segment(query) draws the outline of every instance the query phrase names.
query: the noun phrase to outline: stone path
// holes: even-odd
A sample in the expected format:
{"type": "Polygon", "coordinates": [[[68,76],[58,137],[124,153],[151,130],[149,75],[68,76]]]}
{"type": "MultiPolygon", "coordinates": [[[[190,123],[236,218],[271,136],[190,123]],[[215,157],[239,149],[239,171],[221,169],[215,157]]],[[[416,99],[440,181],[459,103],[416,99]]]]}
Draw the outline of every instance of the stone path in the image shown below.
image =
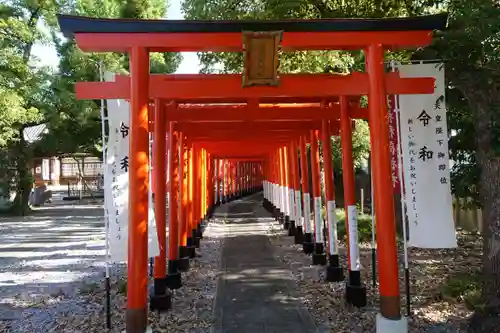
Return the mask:
{"type": "Polygon", "coordinates": [[[219,280],[214,315],[214,322],[211,333],[283,333],[311,333],[317,331],[314,321],[298,297],[290,270],[274,257],[274,248],[269,239],[271,232],[272,219],[261,205],[262,195],[255,195],[248,198],[238,200],[223,206],[216,212],[216,216],[222,217],[225,231],[225,238],[222,253],[222,274],[219,280]]]}

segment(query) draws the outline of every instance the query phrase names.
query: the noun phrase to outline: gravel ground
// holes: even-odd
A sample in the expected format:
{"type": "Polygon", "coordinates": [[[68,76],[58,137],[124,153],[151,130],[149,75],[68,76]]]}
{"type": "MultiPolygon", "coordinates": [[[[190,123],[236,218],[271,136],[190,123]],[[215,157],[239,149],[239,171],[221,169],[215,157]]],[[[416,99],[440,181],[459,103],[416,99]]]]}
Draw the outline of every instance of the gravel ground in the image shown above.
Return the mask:
{"type": "MultiPolygon", "coordinates": [[[[19,333],[56,332],[60,333],[101,332],[105,330],[104,253],[104,228],[102,205],[55,205],[44,208],[27,218],[0,218],[0,332],[19,333]]],[[[200,333],[209,331],[219,269],[221,242],[220,235],[209,225],[198,252],[201,256],[192,261],[190,272],[183,274],[184,286],[173,294],[173,309],[165,314],[150,313],[150,322],[155,333],[168,332],[200,333]]],[[[124,325],[126,286],[126,268],[122,265],[112,265],[111,271],[112,297],[112,332],[122,332],[124,325]]]]}
{"type": "MultiPolygon", "coordinates": [[[[411,274],[412,315],[409,319],[409,332],[420,333],[424,332],[437,333],[465,332],[464,323],[470,314],[461,300],[453,299],[446,300],[440,299],[439,292],[448,277],[457,273],[467,273],[480,267],[481,253],[480,241],[478,237],[459,235],[459,248],[451,250],[430,250],[412,249],[409,253],[409,258],[411,274]]],[[[361,245],[362,280],[367,285],[368,306],[363,309],[347,307],[344,302],[344,283],[327,283],[323,281],[302,281],[302,268],[309,267],[312,263],[311,257],[303,254],[301,246],[293,244],[293,237],[287,237],[276,224],[272,242],[277,248],[277,255],[279,259],[289,264],[293,272],[303,300],[319,326],[336,333],[361,333],[374,331],[375,317],[378,311],[378,288],[372,286],[371,258],[371,251],[368,245],[361,245]]],[[[342,264],[345,268],[345,244],[341,244],[340,249],[342,264]]],[[[403,268],[400,273],[401,294],[404,295],[403,268]]],[[[324,269],[321,269],[321,279],[324,279],[324,269]]],[[[402,296],[402,306],[406,303],[402,296]]],[[[401,313],[407,311],[402,307],[401,313]]],[[[403,257],[401,251],[400,255],[401,261],[403,257]]]]}
{"type": "MultiPolygon", "coordinates": [[[[0,333],[36,333],[56,332],[60,333],[103,332],[105,327],[104,302],[104,227],[101,205],[90,203],[86,205],[54,205],[41,209],[30,217],[22,218],[0,218],[0,333]]],[[[480,241],[477,237],[460,235],[458,249],[444,251],[432,250],[411,250],[410,255],[410,264],[412,275],[412,304],[413,314],[410,320],[410,332],[427,332],[431,333],[464,332],[461,326],[469,314],[461,300],[439,299],[439,290],[449,276],[458,272],[469,273],[478,266],[481,258],[480,241]]],[[[373,331],[378,306],[377,289],[371,286],[371,254],[367,245],[361,248],[362,277],[367,286],[369,303],[365,309],[347,309],[344,304],[344,283],[327,283],[319,281],[301,281],[302,269],[311,265],[311,258],[303,254],[300,246],[293,244],[293,238],[285,236],[277,224],[270,224],[268,229],[278,258],[290,265],[303,301],[319,326],[331,332],[363,333],[373,331]]],[[[150,313],[150,322],[155,333],[169,332],[202,333],[209,332],[212,318],[212,309],[219,273],[222,238],[227,234],[223,216],[225,212],[221,211],[208,227],[198,252],[201,256],[192,261],[191,270],[183,275],[184,286],[173,294],[173,309],[165,314],[150,313]]],[[[125,266],[115,265],[111,267],[112,287],[112,332],[122,332],[124,325],[126,282],[125,266]]],[[[341,258],[345,257],[345,246],[341,245],[341,258]]]]}

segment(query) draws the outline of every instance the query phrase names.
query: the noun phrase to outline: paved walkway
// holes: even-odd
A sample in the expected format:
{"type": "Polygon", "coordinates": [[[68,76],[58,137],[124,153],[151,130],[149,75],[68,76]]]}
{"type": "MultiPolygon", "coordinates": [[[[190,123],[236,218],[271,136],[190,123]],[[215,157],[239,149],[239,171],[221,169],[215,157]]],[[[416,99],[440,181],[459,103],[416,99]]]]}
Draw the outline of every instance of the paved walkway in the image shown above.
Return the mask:
{"type": "Polygon", "coordinates": [[[226,234],[223,247],[222,258],[222,268],[224,272],[219,281],[214,313],[215,319],[211,333],[312,333],[317,331],[314,322],[302,303],[297,297],[291,273],[284,264],[275,259],[273,246],[268,239],[272,220],[269,215],[261,206],[262,195],[256,195],[236,201],[221,207],[215,212],[223,221],[226,234]]]}

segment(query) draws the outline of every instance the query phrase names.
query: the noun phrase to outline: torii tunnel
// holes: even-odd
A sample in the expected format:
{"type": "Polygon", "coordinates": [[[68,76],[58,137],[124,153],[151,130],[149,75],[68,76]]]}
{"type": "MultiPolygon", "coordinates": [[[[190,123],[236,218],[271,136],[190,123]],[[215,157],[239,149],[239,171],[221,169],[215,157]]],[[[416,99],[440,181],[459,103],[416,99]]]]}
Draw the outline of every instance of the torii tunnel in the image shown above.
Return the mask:
{"type": "Polygon", "coordinates": [[[366,291],[359,272],[353,161],[352,156],[352,119],[367,119],[370,126],[374,204],[376,223],[380,302],[380,312],[377,318],[377,332],[405,331],[406,321],[400,314],[400,295],[386,97],[390,95],[434,93],[434,78],[401,78],[397,72],[386,73],[383,52],[421,47],[431,44],[433,30],[445,30],[447,15],[435,15],[411,18],[298,20],[288,21],[190,21],[100,19],[59,15],[60,28],[66,37],[74,39],[83,52],[121,52],[130,54],[130,76],[117,75],[114,82],[82,82],[75,84],[78,99],[125,99],[130,101],[128,279],[126,333],[144,333],[147,328],[148,294],[148,169],[149,131],[154,133],[153,167],[156,219],[160,252],[154,263],[154,291],[149,304],[152,309],[163,310],[171,306],[169,289],[179,288],[182,283],[181,273],[189,268],[189,258],[193,257],[202,235],[200,226],[218,204],[254,192],[263,191],[266,206],[313,259],[313,264],[327,265],[328,281],[342,281],[344,277],[337,248],[333,174],[331,158],[324,158],[328,240],[323,239],[323,227],[318,144],[321,139],[324,156],[331,156],[330,136],[340,134],[342,145],[342,164],[347,230],[349,229],[346,294],[347,302],[357,306],[366,305],[366,291]],[[149,52],[245,52],[244,32],[279,32],[282,52],[302,50],[362,50],[366,57],[366,71],[347,74],[281,74],[275,84],[244,86],[241,74],[227,75],[150,75],[149,52]],[[360,107],[361,96],[368,96],[368,108],[360,107]],[[170,201],[168,222],[165,213],[167,190],[170,201]],[[306,161],[306,144],[310,144],[310,165],[306,161]],[[166,240],[166,222],[169,226],[168,254],[166,240]],[[167,186],[166,169],[171,180],[167,186]],[[310,189],[308,178],[313,177],[310,189]]]}

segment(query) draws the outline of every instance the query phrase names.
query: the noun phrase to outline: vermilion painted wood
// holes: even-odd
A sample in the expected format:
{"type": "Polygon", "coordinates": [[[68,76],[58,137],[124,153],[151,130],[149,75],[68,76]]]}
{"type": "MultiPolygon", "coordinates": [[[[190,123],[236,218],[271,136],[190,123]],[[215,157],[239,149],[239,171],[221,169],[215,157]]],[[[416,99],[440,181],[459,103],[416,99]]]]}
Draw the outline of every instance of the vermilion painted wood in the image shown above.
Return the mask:
{"type": "MultiPolygon", "coordinates": [[[[75,42],[83,52],[127,52],[134,47],[142,47],[147,48],[152,52],[239,52],[243,50],[241,33],[189,33],[188,37],[186,33],[75,33],[75,42]]],[[[354,31],[332,32],[284,32],[281,45],[283,50],[287,51],[302,50],[354,50],[361,49],[370,44],[382,44],[385,48],[394,50],[420,47],[430,44],[432,40],[431,31],[354,31]]]]}
{"type": "MultiPolygon", "coordinates": [[[[368,73],[355,72],[349,75],[323,74],[285,74],[280,77],[280,85],[276,87],[263,86],[246,88],[241,86],[241,75],[191,75],[187,74],[167,75],[150,75],[149,96],[153,99],[157,98],[171,100],[182,99],[197,102],[202,102],[206,99],[218,99],[222,101],[234,99],[252,99],[292,97],[311,98],[337,96],[358,96],[367,95],[369,91],[368,73]]],[[[77,99],[128,99],[130,95],[130,79],[126,76],[116,76],[115,82],[76,82],[75,89],[77,99]]],[[[388,94],[428,94],[434,91],[434,78],[400,78],[397,72],[386,73],[385,80],[388,94]]]]}
{"type": "MultiPolygon", "coordinates": [[[[235,180],[234,167],[236,158],[260,159],[264,154],[274,165],[276,182],[285,184],[284,159],[284,146],[301,135],[301,170],[306,175],[304,131],[313,131],[313,195],[318,196],[317,128],[313,120],[328,119],[334,121],[339,118],[338,111],[325,111],[320,107],[310,105],[297,110],[270,108],[266,114],[258,104],[263,103],[322,102],[328,105],[342,99],[345,112],[346,100],[354,96],[359,104],[359,96],[370,95],[370,116],[360,110],[359,118],[369,119],[374,138],[374,169],[375,209],[381,218],[377,228],[380,274],[381,314],[386,318],[399,318],[399,289],[394,226],[392,187],[388,154],[385,95],[390,94],[428,94],[434,91],[434,78],[399,78],[398,73],[385,73],[383,66],[383,50],[419,47],[431,44],[431,30],[444,28],[446,19],[420,18],[381,20],[337,20],[309,22],[253,22],[251,32],[262,26],[264,30],[283,30],[282,50],[369,50],[367,66],[369,73],[353,73],[349,75],[313,74],[290,74],[280,76],[280,86],[242,88],[240,75],[148,75],[147,52],[214,51],[243,51],[241,27],[249,22],[195,22],[175,23],[138,21],[96,20],[66,17],[65,23],[60,16],[61,30],[75,39],[81,51],[102,52],[131,52],[131,71],[134,77],[116,76],[116,82],[89,82],[76,84],[76,94],[78,99],[126,99],[131,101],[131,155],[130,176],[129,278],[131,287],[128,292],[127,332],[133,333],[145,330],[147,301],[147,166],[147,130],[155,122],[147,120],[148,99],[160,99],[182,103],[248,103],[248,107],[241,108],[209,110],[210,105],[200,110],[181,106],[178,110],[172,102],[166,108],[167,118],[170,111],[177,124],[169,122],[170,134],[183,129],[178,139],[170,143],[171,161],[186,158],[178,155],[176,144],[190,143],[212,155],[227,158],[219,162],[226,166],[226,180],[235,180]],[[279,124],[260,123],[222,124],[223,118],[232,120],[279,119],[279,124]],[[287,122],[285,117],[301,120],[294,124],[287,122]],[[157,30],[147,32],[147,25],[157,30]],[[186,126],[186,121],[199,121],[186,126]]],[[[173,202],[179,201],[180,174],[178,163],[171,163],[169,173],[172,184],[171,195],[173,202]]],[[[253,162],[245,163],[244,172],[250,177],[246,182],[246,188],[256,185],[263,166],[253,162]]],[[[173,236],[169,243],[169,259],[178,259],[178,238],[173,236]]],[[[169,224],[171,234],[176,236],[183,221],[182,216],[179,221],[172,217],[169,224]]],[[[170,212],[173,216],[176,210],[184,217],[182,206],[173,205],[170,212]]],[[[224,191],[227,196],[230,187],[225,185],[224,191]]],[[[344,133],[347,128],[349,124],[344,120],[344,133]]],[[[308,193],[307,185],[302,189],[308,193]]],[[[181,238],[184,244],[184,231],[181,238]]]]}
{"type": "Polygon", "coordinates": [[[249,131],[254,133],[256,132],[279,131],[294,130],[321,129],[321,121],[250,121],[246,122],[236,121],[229,122],[198,123],[192,123],[186,122],[177,124],[176,128],[180,131],[184,132],[188,131],[191,133],[201,133],[204,131],[214,132],[223,131],[249,131]]]}
{"type": "MultiPolygon", "coordinates": [[[[222,121],[233,121],[238,120],[242,121],[259,120],[271,120],[275,121],[288,120],[320,120],[324,119],[331,120],[336,120],[340,119],[340,108],[337,104],[326,110],[318,106],[311,107],[307,106],[301,107],[268,107],[256,109],[252,109],[245,106],[231,106],[227,107],[221,106],[208,106],[194,108],[188,107],[179,107],[178,109],[169,111],[167,116],[170,121],[184,122],[185,121],[193,122],[222,121]]],[[[363,108],[355,107],[350,110],[350,117],[357,119],[368,119],[368,108],[363,108]]]]}
{"type": "Polygon", "coordinates": [[[129,174],[129,199],[128,204],[129,208],[128,235],[128,260],[134,264],[128,266],[128,280],[134,287],[127,290],[127,308],[129,312],[138,313],[146,309],[147,301],[147,294],[148,276],[146,268],[148,264],[148,239],[147,235],[148,215],[148,188],[149,184],[148,163],[149,140],[148,131],[148,91],[149,55],[146,50],[134,48],[131,53],[130,64],[132,72],[136,73],[131,83],[132,92],[130,121],[129,174]]]}

